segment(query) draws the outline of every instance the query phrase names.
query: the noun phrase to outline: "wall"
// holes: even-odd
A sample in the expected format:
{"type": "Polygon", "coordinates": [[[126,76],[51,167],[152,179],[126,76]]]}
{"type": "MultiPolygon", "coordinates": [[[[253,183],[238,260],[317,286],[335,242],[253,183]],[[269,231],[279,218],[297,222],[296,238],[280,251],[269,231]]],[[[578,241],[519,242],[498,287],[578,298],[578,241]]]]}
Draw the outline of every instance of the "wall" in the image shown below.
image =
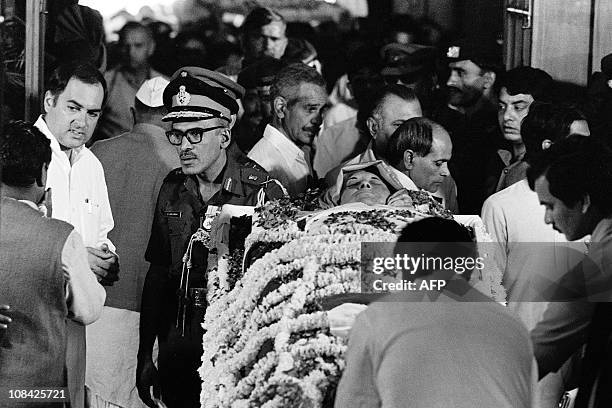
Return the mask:
{"type": "Polygon", "coordinates": [[[503,31],[503,0],[393,0],[393,12],[411,14],[417,17],[425,15],[437,22],[447,30],[455,32],[462,36],[467,36],[494,41],[503,31]]]}
{"type": "Polygon", "coordinates": [[[595,2],[594,13],[594,25],[592,61],[593,71],[600,71],[600,59],[612,52],[612,1],[608,0],[599,0],[595,2]]]}
{"type": "Polygon", "coordinates": [[[458,0],[393,0],[393,13],[410,14],[416,17],[428,16],[438,23],[446,30],[452,30],[456,29],[455,8],[458,0]]]}
{"type": "MultiPolygon", "coordinates": [[[[532,54],[532,66],[543,69],[552,75],[555,79],[582,85],[586,85],[588,79],[590,28],[590,20],[591,0],[534,0],[532,54]]],[[[610,0],[602,0],[607,3],[610,0]]]]}

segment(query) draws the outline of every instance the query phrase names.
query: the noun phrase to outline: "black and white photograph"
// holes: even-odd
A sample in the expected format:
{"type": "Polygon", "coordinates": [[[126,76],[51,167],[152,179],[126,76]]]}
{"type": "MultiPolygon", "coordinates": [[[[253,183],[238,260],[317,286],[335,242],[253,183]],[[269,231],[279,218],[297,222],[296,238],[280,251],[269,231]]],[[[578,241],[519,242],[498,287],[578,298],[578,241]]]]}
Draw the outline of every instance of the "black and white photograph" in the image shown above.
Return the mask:
{"type": "Polygon", "coordinates": [[[0,408],[612,408],[612,0],[0,0],[0,408]]]}

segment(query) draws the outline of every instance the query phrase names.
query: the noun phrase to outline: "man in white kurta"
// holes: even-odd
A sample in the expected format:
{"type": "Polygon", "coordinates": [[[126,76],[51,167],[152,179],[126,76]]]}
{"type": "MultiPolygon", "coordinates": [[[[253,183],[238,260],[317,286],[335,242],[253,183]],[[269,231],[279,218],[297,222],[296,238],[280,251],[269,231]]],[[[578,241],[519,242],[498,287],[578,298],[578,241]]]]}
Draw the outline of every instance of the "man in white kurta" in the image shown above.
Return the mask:
{"type": "MultiPolygon", "coordinates": [[[[118,258],[114,253],[115,248],[107,237],[114,224],[110,208],[103,169],[99,161],[84,145],[91,138],[101,111],[105,94],[105,82],[100,73],[91,64],[61,66],[53,72],[47,84],[49,90],[45,93],[44,102],[45,114],[37,119],[35,125],[51,142],[52,158],[47,177],[47,187],[52,189],[52,217],[72,224],[81,235],[87,250],[90,267],[102,284],[110,284],[117,280],[118,258]]],[[[85,328],[69,322],[67,341],[67,376],[72,407],[83,407],[85,396],[85,328]]]]}

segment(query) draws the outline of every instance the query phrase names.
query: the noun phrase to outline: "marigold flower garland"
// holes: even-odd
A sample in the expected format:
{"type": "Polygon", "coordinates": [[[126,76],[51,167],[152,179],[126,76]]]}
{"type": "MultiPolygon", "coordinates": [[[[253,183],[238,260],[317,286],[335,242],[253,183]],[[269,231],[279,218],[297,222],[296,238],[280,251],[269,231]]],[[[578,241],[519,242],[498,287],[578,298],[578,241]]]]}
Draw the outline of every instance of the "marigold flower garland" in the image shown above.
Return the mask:
{"type": "MultiPolygon", "coordinates": [[[[203,338],[204,351],[200,372],[203,382],[201,397],[202,407],[253,407],[321,406],[326,393],[337,383],[344,367],[345,340],[330,334],[327,312],[320,310],[319,302],[327,296],[360,291],[360,262],[361,242],[395,242],[395,231],[384,230],[372,225],[358,224],[341,214],[334,217],[338,223],[314,222],[302,231],[292,219],[284,219],[271,229],[254,228],[245,243],[245,254],[254,243],[283,243],[280,247],[267,253],[253,263],[229,293],[219,291],[208,308],[203,325],[206,331],[203,338]]],[[[493,274],[480,277],[477,283],[492,292],[502,277],[493,274]]],[[[389,229],[391,223],[382,223],[389,229]]]]}

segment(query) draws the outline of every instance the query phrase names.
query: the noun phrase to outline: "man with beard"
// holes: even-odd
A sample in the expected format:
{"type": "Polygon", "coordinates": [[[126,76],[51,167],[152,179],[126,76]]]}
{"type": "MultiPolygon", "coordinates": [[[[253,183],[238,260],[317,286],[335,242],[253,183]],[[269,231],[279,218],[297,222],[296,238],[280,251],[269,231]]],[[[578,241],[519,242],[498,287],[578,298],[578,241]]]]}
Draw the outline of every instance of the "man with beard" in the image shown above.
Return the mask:
{"type": "Polygon", "coordinates": [[[272,107],[272,123],[266,126],[262,139],[253,146],[248,156],[260,165],[287,188],[290,196],[294,197],[306,191],[309,186],[311,180],[314,181],[310,151],[314,139],[317,135],[322,122],[322,114],[327,102],[327,95],[324,80],[316,70],[302,63],[296,63],[283,68],[275,78],[270,91],[270,96],[272,107]]]}
{"type": "Polygon", "coordinates": [[[284,194],[275,180],[271,180],[263,169],[231,146],[231,128],[235,125],[238,108],[237,100],[245,93],[241,86],[219,73],[196,67],[184,67],[175,72],[163,95],[164,106],[170,110],[163,120],[172,122],[172,129],[165,133],[168,141],[176,147],[181,166],[166,177],[160,190],[145,258],[151,264],[146,276],[143,290],[140,320],[140,338],[136,379],[139,396],[148,407],[155,407],[150,388],[169,408],[199,406],[201,382],[197,371],[202,353],[202,323],[207,304],[206,292],[209,284],[207,278],[208,248],[202,241],[210,236],[212,222],[224,204],[253,206],[263,199],[281,198],[284,194]],[[153,346],[157,337],[159,345],[158,370],[153,363],[153,346]]]}
{"type": "Polygon", "coordinates": [[[498,142],[502,140],[497,123],[497,100],[495,92],[495,83],[501,70],[501,51],[476,41],[461,41],[452,44],[448,49],[446,56],[449,63],[450,74],[447,83],[448,96],[447,105],[434,110],[432,118],[443,126],[450,134],[454,148],[453,157],[449,165],[451,173],[457,184],[459,205],[459,209],[462,214],[479,214],[484,198],[484,176],[488,159],[494,156],[498,142]]]}
{"type": "Polygon", "coordinates": [[[247,155],[253,146],[262,138],[265,127],[272,121],[272,108],[270,102],[270,88],[275,76],[286,64],[278,59],[270,57],[263,57],[240,72],[237,79],[238,84],[242,85],[245,89],[245,95],[241,101],[243,106],[244,112],[242,116],[233,130],[233,137],[238,147],[247,155]]]}

